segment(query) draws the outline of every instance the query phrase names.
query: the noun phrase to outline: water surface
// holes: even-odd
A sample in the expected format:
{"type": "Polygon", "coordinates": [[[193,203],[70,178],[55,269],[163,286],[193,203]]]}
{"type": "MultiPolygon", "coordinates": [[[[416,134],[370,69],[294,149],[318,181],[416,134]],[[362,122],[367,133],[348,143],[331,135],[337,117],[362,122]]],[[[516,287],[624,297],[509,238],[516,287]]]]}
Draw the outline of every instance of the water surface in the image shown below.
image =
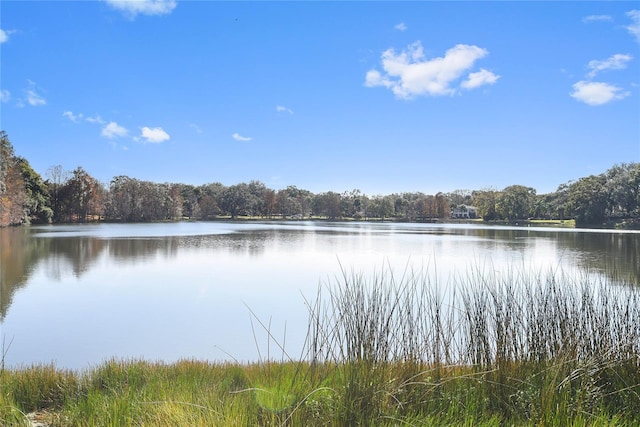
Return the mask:
{"type": "Polygon", "coordinates": [[[407,269],[427,269],[444,282],[464,273],[471,265],[499,272],[517,265],[541,271],[548,268],[587,269],[604,277],[621,277],[636,283],[640,280],[640,234],[631,232],[478,226],[473,225],[321,222],[205,222],[158,224],[108,224],[31,227],[0,229],[0,325],[8,367],[53,362],[62,367],[82,370],[112,357],[172,361],[184,358],[251,361],[267,355],[280,358],[281,354],[254,317],[263,322],[294,357],[299,356],[306,332],[307,312],[304,299],[313,300],[319,284],[335,281],[343,268],[369,274],[387,264],[399,277],[407,269]]]}

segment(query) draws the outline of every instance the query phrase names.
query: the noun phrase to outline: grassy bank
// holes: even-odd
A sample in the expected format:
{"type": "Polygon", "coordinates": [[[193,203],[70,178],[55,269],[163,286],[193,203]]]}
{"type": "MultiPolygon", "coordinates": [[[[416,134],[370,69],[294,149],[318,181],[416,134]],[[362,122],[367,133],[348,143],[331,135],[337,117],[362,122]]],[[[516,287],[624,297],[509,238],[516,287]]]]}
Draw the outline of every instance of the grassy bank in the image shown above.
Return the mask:
{"type": "Polygon", "coordinates": [[[313,300],[309,300],[309,332],[301,360],[265,360],[252,364],[214,363],[187,360],[171,364],[142,361],[111,361],[88,371],[76,372],[41,366],[0,371],[0,420],[2,425],[26,425],[26,414],[35,410],[45,413],[50,425],[81,426],[339,425],[498,425],[640,425],[640,293],[637,288],[624,287],[587,275],[571,275],[560,272],[530,272],[519,268],[499,275],[476,270],[442,284],[424,271],[408,271],[400,278],[384,268],[367,277],[359,273],[345,273],[341,281],[321,287],[313,300]]]}
{"type": "Polygon", "coordinates": [[[540,220],[532,219],[523,222],[531,226],[544,227],[550,227],[571,228],[575,228],[576,224],[574,219],[564,220],[540,220]]]}

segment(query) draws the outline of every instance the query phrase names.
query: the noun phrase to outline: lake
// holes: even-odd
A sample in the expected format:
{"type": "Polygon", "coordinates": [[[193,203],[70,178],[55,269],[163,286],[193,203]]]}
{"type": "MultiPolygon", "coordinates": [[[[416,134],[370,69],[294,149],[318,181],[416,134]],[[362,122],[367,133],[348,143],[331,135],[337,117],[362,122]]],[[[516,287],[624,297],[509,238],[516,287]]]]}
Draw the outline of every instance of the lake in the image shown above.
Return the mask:
{"type": "Polygon", "coordinates": [[[293,358],[300,355],[306,333],[308,312],[304,301],[313,301],[319,286],[337,282],[342,269],[372,275],[386,265],[399,277],[407,270],[428,270],[442,284],[474,267],[499,273],[515,266],[538,271],[554,268],[569,271],[589,270],[592,274],[636,284],[640,282],[640,233],[621,231],[489,226],[460,224],[301,222],[187,222],[160,224],[105,224],[40,226],[0,229],[0,328],[6,367],[16,367],[40,363],[53,363],[62,368],[85,369],[114,357],[119,359],[140,358],[170,362],[184,358],[251,361],[267,356],[281,358],[282,352],[268,338],[267,327],[293,358]]]}

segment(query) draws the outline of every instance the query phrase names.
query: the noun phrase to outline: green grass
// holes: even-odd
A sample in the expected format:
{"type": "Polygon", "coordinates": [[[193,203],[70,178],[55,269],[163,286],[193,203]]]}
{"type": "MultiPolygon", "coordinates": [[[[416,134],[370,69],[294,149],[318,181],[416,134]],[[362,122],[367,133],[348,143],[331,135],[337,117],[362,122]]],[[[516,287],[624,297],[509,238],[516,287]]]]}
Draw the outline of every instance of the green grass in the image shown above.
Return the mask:
{"type": "Polygon", "coordinates": [[[422,271],[407,271],[399,278],[386,268],[369,275],[345,272],[341,280],[320,287],[314,299],[308,301],[310,327],[301,360],[264,360],[252,364],[220,363],[186,360],[170,364],[135,360],[123,361],[113,360],[83,372],[60,370],[50,365],[0,370],[0,426],[26,425],[26,414],[35,410],[47,413],[51,426],[186,426],[411,425],[492,426],[515,425],[548,426],[632,426],[640,424],[640,290],[586,275],[571,275],[560,272],[533,272],[515,268],[499,275],[477,268],[444,284],[422,271]]]}
{"type": "Polygon", "coordinates": [[[532,225],[539,226],[555,227],[568,228],[574,228],[576,227],[575,223],[575,219],[563,220],[556,220],[536,219],[526,220],[525,222],[532,225]]]}

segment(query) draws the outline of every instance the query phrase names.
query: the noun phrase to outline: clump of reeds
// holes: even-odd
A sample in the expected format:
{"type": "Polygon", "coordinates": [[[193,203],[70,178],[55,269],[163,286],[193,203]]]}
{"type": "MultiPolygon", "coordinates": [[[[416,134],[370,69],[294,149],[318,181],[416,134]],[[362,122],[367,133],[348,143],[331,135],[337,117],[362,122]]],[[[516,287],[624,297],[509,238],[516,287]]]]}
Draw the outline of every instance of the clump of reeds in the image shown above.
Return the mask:
{"type": "Polygon", "coordinates": [[[577,419],[611,412],[628,414],[640,411],[640,293],[637,288],[621,286],[609,280],[585,273],[554,271],[528,271],[523,268],[513,268],[501,273],[477,267],[442,284],[427,271],[406,271],[398,281],[390,269],[383,269],[370,277],[354,272],[343,272],[342,281],[321,288],[314,303],[310,304],[309,355],[313,363],[331,363],[340,373],[342,418],[362,423],[362,413],[374,418],[384,413],[405,417],[418,413],[442,416],[456,408],[469,416],[486,419],[496,414],[507,419],[534,419],[544,422],[546,418],[577,419]]]}

